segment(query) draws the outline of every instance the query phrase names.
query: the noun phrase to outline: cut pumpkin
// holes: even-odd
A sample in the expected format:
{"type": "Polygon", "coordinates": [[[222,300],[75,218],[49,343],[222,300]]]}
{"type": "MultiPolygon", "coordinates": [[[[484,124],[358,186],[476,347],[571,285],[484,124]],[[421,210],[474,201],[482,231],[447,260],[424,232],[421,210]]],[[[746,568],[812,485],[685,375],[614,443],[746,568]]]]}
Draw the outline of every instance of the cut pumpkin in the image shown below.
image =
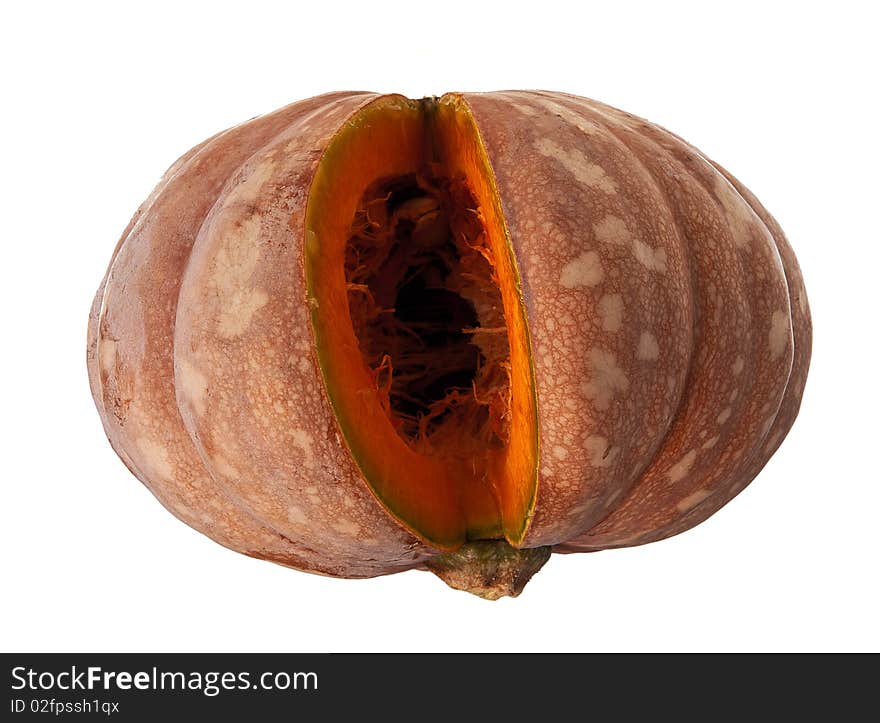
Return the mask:
{"type": "Polygon", "coordinates": [[[411,101],[401,96],[384,96],[363,108],[330,140],[311,185],[306,218],[306,277],[319,365],[342,435],[369,486],[387,510],[415,534],[440,549],[454,550],[467,540],[505,539],[514,547],[522,542],[535,502],[537,483],[537,407],[529,337],[518,272],[491,170],[475,124],[466,105],[455,95],[411,101]]]}
{"type": "Polygon", "coordinates": [[[89,313],[88,366],[92,393],[108,438],[123,461],[179,519],[235,551],[295,568],[340,577],[368,577],[425,568],[453,586],[488,599],[516,594],[553,552],[580,552],[641,545],[671,537],[706,520],[745,488],[779,447],[797,415],[809,368],[811,335],[809,304],[795,255],[775,220],[741,183],[682,139],[649,122],[593,100],[544,90],[461,93],[420,100],[349,91],[308,98],[219,133],[188,152],[170,168],[122,236],[89,313]]]}

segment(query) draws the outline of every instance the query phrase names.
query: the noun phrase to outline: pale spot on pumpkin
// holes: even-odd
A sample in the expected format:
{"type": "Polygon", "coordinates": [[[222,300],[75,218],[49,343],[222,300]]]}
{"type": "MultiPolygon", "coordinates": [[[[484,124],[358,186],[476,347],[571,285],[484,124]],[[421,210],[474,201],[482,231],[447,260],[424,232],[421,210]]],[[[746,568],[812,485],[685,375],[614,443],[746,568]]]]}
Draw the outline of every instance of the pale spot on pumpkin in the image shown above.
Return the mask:
{"type": "Polygon", "coordinates": [[[553,446],[552,452],[554,457],[560,460],[565,460],[569,455],[568,450],[564,447],[560,445],[553,446]]]}
{"type": "Polygon", "coordinates": [[[576,127],[585,134],[591,135],[597,133],[599,129],[596,125],[569,108],[548,98],[534,98],[534,100],[570,124],[576,127]]]}
{"type": "Polygon", "coordinates": [[[617,193],[617,186],[613,179],[609,177],[601,166],[589,160],[581,150],[574,148],[567,150],[557,144],[549,138],[544,137],[535,142],[535,148],[543,155],[557,161],[580,183],[589,187],[598,189],[609,194],[617,193]]]}
{"type": "Polygon", "coordinates": [[[148,437],[144,436],[137,439],[136,444],[138,449],[143,456],[143,463],[137,466],[146,466],[154,475],[166,480],[172,479],[173,475],[173,469],[167,448],[162,444],[148,437]]]}
{"type": "Polygon", "coordinates": [[[596,409],[602,411],[608,409],[611,401],[617,392],[626,392],[629,387],[629,381],[625,373],[618,365],[614,354],[603,349],[595,348],[590,351],[589,358],[592,371],[590,380],[581,385],[581,390],[585,397],[591,400],[596,409]]]}
{"type": "Polygon", "coordinates": [[[568,288],[574,288],[580,286],[594,286],[603,280],[604,274],[598,254],[594,251],[587,251],[582,253],[563,267],[560,278],[560,284],[568,288]]]}
{"type": "Polygon", "coordinates": [[[616,332],[621,328],[624,315],[624,303],[621,294],[606,294],[599,299],[598,306],[598,310],[601,320],[602,330],[610,332],[616,332]]]}
{"type": "Polygon", "coordinates": [[[665,273],[667,269],[667,256],[665,248],[655,248],[636,238],[633,242],[633,253],[638,262],[649,270],[658,272],[665,273]]]}
{"type": "Polygon", "coordinates": [[[643,331],[640,336],[637,349],[637,359],[645,361],[651,361],[656,360],[659,356],[659,345],[654,335],[648,331],[643,331]]]}
{"type": "Polygon", "coordinates": [[[266,293],[260,289],[252,289],[252,290],[236,292],[230,299],[229,306],[222,311],[219,318],[218,329],[220,335],[227,338],[238,336],[249,327],[253,314],[265,305],[269,301],[266,293]]]}
{"type": "Polygon", "coordinates": [[[287,518],[289,522],[295,525],[303,525],[308,522],[308,518],[301,508],[294,505],[288,506],[287,514],[287,518]]]}
{"type": "Polygon", "coordinates": [[[738,376],[742,371],[744,367],[744,359],[742,356],[738,356],[735,360],[732,366],[732,371],[733,375],[738,376]]]}
{"type": "Polygon", "coordinates": [[[300,151],[303,142],[301,137],[297,136],[287,143],[284,148],[284,153],[288,155],[293,154],[300,151]]]}
{"type": "Polygon", "coordinates": [[[676,506],[679,512],[688,512],[710,496],[711,496],[712,491],[707,489],[699,489],[678,502],[676,506]]]}
{"type": "Polygon", "coordinates": [[[251,215],[226,231],[214,262],[213,272],[209,281],[209,287],[216,297],[215,302],[218,309],[218,332],[222,337],[229,338],[237,336],[247,329],[254,314],[268,302],[268,295],[262,290],[249,285],[259,260],[259,237],[261,222],[259,215],[251,215]]]}
{"type": "Polygon", "coordinates": [[[614,215],[610,214],[606,216],[594,226],[594,230],[595,238],[598,242],[612,244],[624,244],[632,241],[632,235],[627,226],[624,220],[614,215]]]}
{"type": "Polygon", "coordinates": [[[338,532],[351,536],[359,536],[361,532],[361,528],[358,524],[351,520],[343,517],[338,519],[332,523],[331,527],[338,532]]]}
{"type": "Polygon", "coordinates": [[[221,454],[214,454],[211,458],[214,470],[222,477],[229,479],[237,479],[240,475],[237,469],[221,454]]]}
{"type": "Polygon", "coordinates": [[[291,435],[294,444],[302,451],[305,458],[305,466],[310,467],[313,462],[313,438],[311,434],[304,430],[294,430],[291,435]]]}
{"type": "Polygon", "coordinates": [[[105,375],[109,375],[115,370],[117,346],[117,341],[113,339],[103,338],[99,341],[98,352],[98,356],[100,361],[100,365],[105,375]]]}
{"type": "Polygon", "coordinates": [[[668,480],[672,483],[676,483],[682,479],[688,474],[696,459],[697,451],[692,449],[686,454],[675,464],[668,470],[667,474],[668,480]]]}
{"type": "Polygon", "coordinates": [[[716,418],[717,424],[722,425],[729,419],[732,413],[731,407],[727,407],[720,412],[716,418]]]}
{"type": "Polygon", "coordinates": [[[715,435],[706,441],[702,446],[703,450],[707,450],[712,448],[716,445],[720,438],[720,435],[715,435]]]}
{"type": "Polygon", "coordinates": [[[176,386],[184,398],[190,402],[198,415],[205,414],[207,389],[208,384],[205,376],[187,360],[180,358],[177,363],[177,374],[175,378],[176,386]]]}
{"type": "MultiPolygon", "coordinates": [[[[216,518],[214,514],[205,510],[203,510],[198,513],[198,517],[201,523],[205,525],[209,525],[213,524],[216,518]]],[[[231,526],[223,524],[225,530],[229,530],[231,526]]]]}
{"type": "Polygon", "coordinates": [[[227,206],[233,203],[238,203],[251,204],[260,197],[263,187],[272,175],[275,168],[275,163],[270,159],[265,159],[256,166],[244,180],[232,189],[225,202],[227,206]]]}
{"type": "Polygon", "coordinates": [[[773,359],[779,358],[784,352],[788,344],[791,333],[791,328],[788,314],[784,311],[778,310],[773,312],[769,334],[769,342],[771,357],[773,359]]]}
{"type": "Polygon", "coordinates": [[[612,465],[618,455],[619,449],[616,447],[610,447],[606,437],[598,435],[591,435],[584,441],[584,447],[589,459],[591,466],[599,468],[606,468],[612,465]]]}
{"type": "Polygon", "coordinates": [[[723,175],[719,174],[716,177],[715,189],[716,195],[726,218],[734,244],[738,247],[744,247],[751,241],[753,234],[754,213],[749,205],[723,175]]]}
{"type": "Polygon", "coordinates": [[[535,108],[522,102],[511,100],[507,97],[507,105],[530,117],[534,117],[540,115],[540,112],[535,108]]]}

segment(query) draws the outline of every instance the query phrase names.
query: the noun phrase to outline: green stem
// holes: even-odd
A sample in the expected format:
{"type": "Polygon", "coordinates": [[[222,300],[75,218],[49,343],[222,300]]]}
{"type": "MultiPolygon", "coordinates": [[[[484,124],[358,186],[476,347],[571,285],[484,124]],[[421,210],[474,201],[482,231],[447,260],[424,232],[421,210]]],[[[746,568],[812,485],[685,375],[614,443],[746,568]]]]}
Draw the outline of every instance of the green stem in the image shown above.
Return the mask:
{"type": "Polygon", "coordinates": [[[428,561],[425,566],[453,588],[466,591],[488,600],[496,600],[504,596],[517,597],[531,578],[548,560],[552,551],[550,546],[524,549],[514,548],[505,541],[493,540],[469,542],[454,552],[442,554],[428,561]]]}

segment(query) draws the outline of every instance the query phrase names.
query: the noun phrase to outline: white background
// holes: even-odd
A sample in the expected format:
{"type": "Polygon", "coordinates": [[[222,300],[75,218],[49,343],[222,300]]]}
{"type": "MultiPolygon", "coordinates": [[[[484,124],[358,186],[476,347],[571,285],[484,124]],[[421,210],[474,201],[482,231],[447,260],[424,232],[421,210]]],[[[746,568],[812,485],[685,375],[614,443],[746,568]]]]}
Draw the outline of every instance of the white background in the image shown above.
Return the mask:
{"type": "Polygon", "coordinates": [[[0,11],[2,262],[2,460],[0,646],[3,650],[178,651],[878,650],[878,576],[878,266],[878,25],[865,3],[595,3],[318,2],[163,3],[5,3],[0,11]],[[814,316],[814,360],[800,417],[785,444],[752,486],[703,526],[668,541],[630,550],[554,557],[519,599],[489,603],[449,589],[430,574],[413,572],[366,581],[336,580],[300,573],[231,553],[179,523],[127,472],[106,443],[88,391],[84,352],[88,308],[119,234],[165,168],[186,149],[216,131],[292,101],[337,88],[399,91],[411,96],[506,88],[550,88],[593,97],[651,119],[680,134],[738,175],[782,222],[802,264],[814,316]]]}

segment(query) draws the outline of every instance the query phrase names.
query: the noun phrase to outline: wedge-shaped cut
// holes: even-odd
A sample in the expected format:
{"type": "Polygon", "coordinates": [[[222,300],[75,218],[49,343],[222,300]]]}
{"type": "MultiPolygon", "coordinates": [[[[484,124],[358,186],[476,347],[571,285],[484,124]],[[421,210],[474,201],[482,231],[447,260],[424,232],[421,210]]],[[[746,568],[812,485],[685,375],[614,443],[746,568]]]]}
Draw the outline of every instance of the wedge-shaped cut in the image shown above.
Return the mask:
{"type": "Polygon", "coordinates": [[[441,549],[454,549],[469,539],[505,538],[514,545],[521,543],[535,499],[537,452],[536,403],[527,327],[518,272],[493,178],[472,117],[457,97],[413,101],[393,95],[374,102],[356,114],[330,142],[311,186],[306,222],[306,276],[317,351],[330,399],[345,440],[371,488],[390,512],[416,534],[441,549]]]}

